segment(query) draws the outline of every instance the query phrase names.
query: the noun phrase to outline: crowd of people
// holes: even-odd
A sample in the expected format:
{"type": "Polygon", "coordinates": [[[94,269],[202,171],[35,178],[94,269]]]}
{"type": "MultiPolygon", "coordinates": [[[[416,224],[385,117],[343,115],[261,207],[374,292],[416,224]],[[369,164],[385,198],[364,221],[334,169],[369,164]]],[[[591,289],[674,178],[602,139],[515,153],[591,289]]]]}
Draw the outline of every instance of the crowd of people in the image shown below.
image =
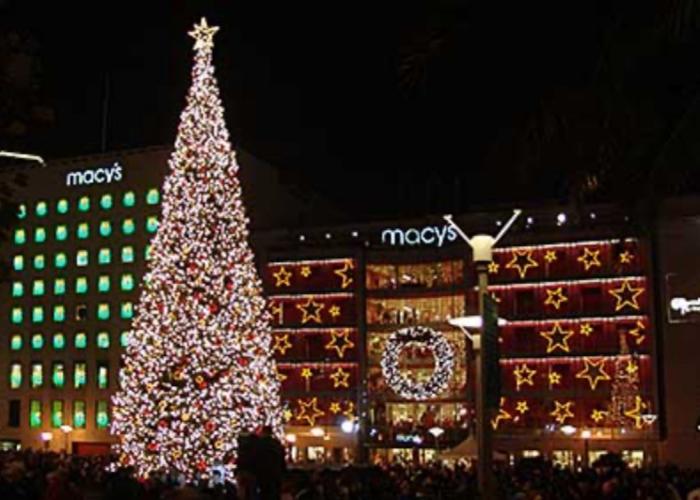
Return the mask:
{"type": "MultiPolygon", "coordinates": [[[[255,499],[280,498],[285,500],[414,499],[440,499],[444,500],[477,498],[475,475],[467,466],[448,466],[437,463],[416,467],[396,464],[381,466],[348,466],[336,468],[288,469],[278,478],[265,476],[268,465],[277,453],[269,448],[267,456],[258,455],[255,463],[243,468],[237,482],[204,481],[197,485],[182,485],[172,476],[166,474],[153,476],[146,480],[137,480],[129,470],[109,471],[110,457],[83,457],[28,450],[0,453],[0,499],[84,500],[101,499],[255,499]],[[252,487],[278,482],[280,489],[252,487]]],[[[609,460],[597,463],[592,468],[575,471],[559,468],[545,461],[528,459],[496,471],[497,494],[494,498],[513,499],[650,499],[695,500],[700,498],[700,471],[666,467],[629,469],[620,461],[609,460]]]]}

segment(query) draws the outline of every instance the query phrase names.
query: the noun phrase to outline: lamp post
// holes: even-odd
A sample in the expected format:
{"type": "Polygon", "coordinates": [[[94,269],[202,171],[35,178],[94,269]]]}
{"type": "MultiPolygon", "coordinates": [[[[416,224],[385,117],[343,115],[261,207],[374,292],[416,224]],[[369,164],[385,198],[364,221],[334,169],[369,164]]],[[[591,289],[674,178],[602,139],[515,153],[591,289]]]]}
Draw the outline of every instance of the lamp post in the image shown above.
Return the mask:
{"type": "Polygon", "coordinates": [[[589,463],[589,440],[592,434],[590,430],[585,429],[581,432],[581,436],[584,442],[584,449],[583,466],[588,469],[589,463]]]}
{"type": "MultiPolygon", "coordinates": [[[[492,461],[493,457],[491,437],[492,431],[490,424],[491,409],[487,408],[486,401],[487,397],[486,362],[490,354],[486,352],[488,343],[482,342],[478,351],[475,345],[476,363],[476,395],[477,417],[476,428],[478,455],[477,472],[478,488],[482,498],[493,498],[492,461]]],[[[484,298],[488,291],[488,265],[492,260],[492,252],[494,247],[506,233],[521,213],[520,209],[515,209],[510,219],[502,228],[496,237],[484,234],[477,234],[470,238],[464,232],[453,220],[451,215],[445,215],[444,219],[453,229],[472,249],[472,256],[478,276],[478,293],[479,315],[483,317],[484,313],[484,298]]]]}
{"type": "Polygon", "coordinates": [[[439,453],[439,440],[440,436],[444,434],[445,430],[441,428],[436,426],[431,428],[428,431],[435,439],[436,454],[439,453]]]}
{"type": "Polygon", "coordinates": [[[63,425],[59,428],[64,434],[64,443],[65,453],[68,454],[69,452],[69,435],[73,430],[73,428],[69,425],[63,425]]]}
{"type": "Polygon", "coordinates": [[[49,444],[53,437],[53,434],[50,432],[43,432],[40,434],[40,438],[43,444],[43,448],[46,453],[49,449],[49,444]]]}
{"type": "Polygon", "coordinates": [[[35,161],[39,163],[43,166],[45,166],[45,161],[41,156],[37,155],[22,153],[8,151],[0,150],[0,157],[12,158],[30,161],[35,161]]]}

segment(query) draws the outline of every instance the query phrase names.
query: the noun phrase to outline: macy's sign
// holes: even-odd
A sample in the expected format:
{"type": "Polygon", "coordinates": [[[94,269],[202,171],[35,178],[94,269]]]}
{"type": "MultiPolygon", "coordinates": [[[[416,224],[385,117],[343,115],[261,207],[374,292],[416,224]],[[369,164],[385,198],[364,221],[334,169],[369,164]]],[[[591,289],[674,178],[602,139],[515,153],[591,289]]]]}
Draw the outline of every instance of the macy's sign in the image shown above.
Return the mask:
{"type": "Polygon", "coordinates": [[[457,238],[457,234],[451,226],[447,225],[441,226],[428,226],[421,228],[408,228],[410,229],[388,228],[383,230],[381,234],[381,243],[395,246],[402,246],[407,245],[411,246],[424,245],[435,245],[440,248],[447,242],[454,242],[457,238]]]}
{"type": "Polygon", "coordinates": [[[106,167],[100,167],[100,168],[69,172],[66,176],[66,186],[86,185],[108,183],[121,181],[122,177],[122,167],[117,161],[113,165],[106,167]]]}

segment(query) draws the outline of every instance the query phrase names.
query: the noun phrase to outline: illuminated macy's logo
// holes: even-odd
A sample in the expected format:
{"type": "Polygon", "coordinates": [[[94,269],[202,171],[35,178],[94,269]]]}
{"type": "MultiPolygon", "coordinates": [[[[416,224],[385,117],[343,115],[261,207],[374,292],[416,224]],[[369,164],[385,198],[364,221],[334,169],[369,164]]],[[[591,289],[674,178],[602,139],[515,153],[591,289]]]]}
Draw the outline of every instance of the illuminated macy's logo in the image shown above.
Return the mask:
{"type": "Polygon", "coordinates": [[[457,234],[451,226],[447,225],[441,226],[427,226],[420,228],[411,228],[407,229],[391,228],[384,229],[381,234],[381,243],[395,246],[402,246],[407,245],[411,246],[424,245],[435,245],[440,248],[447,242],[454,242],[457,238],[457,234]]]}
{"type": "Polygon", "coordinates": [[[693,299],[689,299],[682,297],[676,297],[670,300],[670,304],[671,310],[677,311],[683,316],[690,313],[696,312],[700,312],[700,298],[693,299]]]}
{"type": "Polygon", "coordinates": [[[117,161],[113,165],[109,166],[86,170],[69,172],[66,176],[66,186],[87,185],[117,182],[122,179],[122,167],[117,161]]]}

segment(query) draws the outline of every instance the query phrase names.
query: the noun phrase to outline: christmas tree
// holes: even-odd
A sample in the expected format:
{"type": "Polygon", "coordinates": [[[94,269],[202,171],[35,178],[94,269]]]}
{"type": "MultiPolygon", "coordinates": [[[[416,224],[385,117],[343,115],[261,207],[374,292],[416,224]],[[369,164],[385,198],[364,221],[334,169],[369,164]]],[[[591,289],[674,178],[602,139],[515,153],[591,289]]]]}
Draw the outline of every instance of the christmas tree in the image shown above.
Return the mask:
{"type": "Polygon", "coordinates": [[[635,406],[637,397],[639,396],[639,366],[637,360],[629,353],[629,349],[626,338],[625,333],[620,333],[620,353],[615,359],[613,380],[611,390],[611,400],[609,404],[607,417],[608,423],[616,427],[623,428],[627,425],[628,414],[635,406]]]}
{"type": "Polygon", "coordinates": [[[281,411],[276,367],[273,358],[268,314],[248,242],[248,224],[237,174],[238,168],[229,140],[212,63],[213,36],[219,28],[208,26],[204,18],[190,34],[196,40],[192,79],[163,190],[162,219],[152,243],[151,256],[120,377],[121,387],[113,399],[113,432],[119,439],[116,449],[121,465],[133,466],[142,478],[159,469],[175,469],[191,480],[199,475],[206,477],[212,466],[221,465],[231,472],[235,467],[239,435],[268,425],[281,434],[281,411]]]}

